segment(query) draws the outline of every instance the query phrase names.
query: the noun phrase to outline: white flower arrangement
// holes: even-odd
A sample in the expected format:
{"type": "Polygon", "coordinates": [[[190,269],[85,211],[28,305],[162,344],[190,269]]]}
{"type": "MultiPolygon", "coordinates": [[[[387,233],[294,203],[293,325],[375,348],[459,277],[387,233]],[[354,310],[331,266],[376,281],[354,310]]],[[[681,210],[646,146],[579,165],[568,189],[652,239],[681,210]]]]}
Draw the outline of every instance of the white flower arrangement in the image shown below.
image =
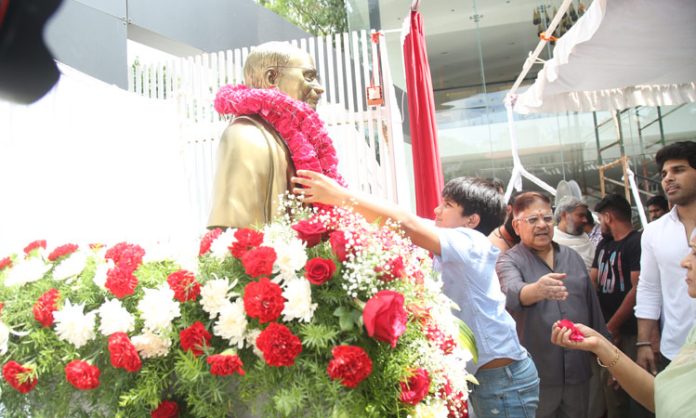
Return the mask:
{"type": "Polygon", "coordinates": [[[135,318],[126,310],[118,299],[112,299],[104,302],[98,309],[100,320],[99,330],[103,336],[108,336],[117,332],[121,332],[128,333],[134,331],[135,322],[135,318]]]}
{"type": "Polygon", "coordinates": [[[70,300],[66,300],[63,308],[54,312],[55,330],[59,339],[69,342],[79,349],[95,337],[96,312],[92,311],[85,314],[84,311],[85,304],[79,304],[73,305],[70,300]]]}
{"type": "Polygon", "coordinates": [[[155,289],[143,288],[144,295],[137,305],[140,317],[144,319],[144,329],[155,333],[164,331],[170,328],[173,320],[180,316],[180,310],[179,303],[174,300],[174,292],[166,283],[155,289]]]}

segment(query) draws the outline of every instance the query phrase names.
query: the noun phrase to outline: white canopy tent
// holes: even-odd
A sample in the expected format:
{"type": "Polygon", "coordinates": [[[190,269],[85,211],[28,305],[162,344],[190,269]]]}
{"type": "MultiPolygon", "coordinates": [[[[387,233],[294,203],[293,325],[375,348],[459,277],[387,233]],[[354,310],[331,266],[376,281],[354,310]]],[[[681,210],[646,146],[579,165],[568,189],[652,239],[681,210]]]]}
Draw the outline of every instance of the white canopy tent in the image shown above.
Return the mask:
{"type": "MultiPolygon", "coordinates": [[[[554,189],[525,170],[519,159],[515,134],[513,110],[518,113],[613,110],[643,105],[650,106],[673,105],[696,101],[696,3],[692,0],[595,0],[586,12],[567,33],[556,42],[552,59],[546,61],[534,84],[518,96],[517,89],[547,42],[543,39],[525,62],[521,73],[506,98],[514,164],[512,176],[506,192],[507,198],[514,187],[521,189],[521,177],[525,177],[555,195],[554,189]]],[[[644,226],[646,221],[633,173],[628,169],[628,178],[644,226]]],[[[553,32],[572,0],[565,0],[549,26],[548,32],[553,32]]]]}

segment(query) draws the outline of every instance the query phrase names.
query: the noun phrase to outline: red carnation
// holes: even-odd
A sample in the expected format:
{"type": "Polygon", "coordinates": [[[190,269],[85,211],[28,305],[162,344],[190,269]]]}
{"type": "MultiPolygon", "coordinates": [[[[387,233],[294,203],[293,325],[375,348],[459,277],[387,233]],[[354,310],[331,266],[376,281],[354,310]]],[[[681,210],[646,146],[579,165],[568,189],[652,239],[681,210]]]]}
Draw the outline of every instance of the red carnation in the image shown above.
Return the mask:
{"type": "Polygon", "coordinates": [[[108,347],[110,354],[110,360],[113,367],[118,368],[123,368],[129,372],[136,372],[140,370],[143,365],[136,349],[125,332],[117,332],[110,335],[108,339],[108,347]]]}
{"type": "Polygon", "coordinates": [[[277,257],[275,250],[270,247],[261,246],[247,252],[242,256],[241,260],[245,270],[246,274],[254,278],[258,277],[271,275],[273,271],[273,265],[277,257]]]}
{"type": "Polygon", "coordinates": [[[39,248],[43,248],[45,249],[47,245],[46,240],[37,240],[28,244],[24,249],[24,254],[28,255],[34,250],[39,248]]]}
{"type": "Polygon", "coordinates": [[[74,244],[65,244],[54,249],[48,256],[48,260],[53,262],[63,257],[65,257],[73,253],[78,249],[78,245],[74,244]]]}
{"type": "Polygon", "coordinates": [[[193,273],[185,270],[180,270],[168,275],[167,282],[175,294],[174,296],[179,302],[194,301],[200,295],[200,284],[197,282],[193,273]]]}
{"type": "Polygon", "coordinates": [[[59,290],[52,288],[40,296],[33,307],[33,314],[35,319],[45,327],[50,327],[54,321],[53,312],[57,310],[56,302],[60,296],[59,290]]]}
{"type": "Polygon", "coordinates": [[[145,253],[141,246],[121,242],[106,251],[105,256],[106,259],[110,259],[114,262],[116,266],[122,268],[123,270],[132,272],[136,270],[142,262],[142,259],[145,253]]]}
{"type": "Polygon", "coordinates": [[[380,275],[379,279],[385,282],[389,282],[398,279],[402,279],[407,277],[407,275],[402,257],[400,256],[390,260],[385,267],[378,266],[374,270],[380,275]]]}
{"type": "Polygon", "coordinates": [[[330,234],[329,239],[330,246],[340,262],[344,262],[347,258],[347,242],[344,231],[335,231],[330,234]]]}
{"type": "Polygon", "coordinates": [[[100,385],[99,379],[100,371],[96,366],[91,365],[87,362],[82,360],[73,360],[65,366],[66,380],[76,388],[82,390],[88,390],[96,388],[100,385]]]}
{"type": "Polygon", "coordinates": [[[570,329],[571,333],[569,339],[575,342],[581,342],[584,340],[584,336],[582,332],[577,328],[573,322],[567,319],[563,319],[559,321],[558,326],[562,329],[570,329]]]}
{"type": "Polygon", "coordinates": [[[400,382],[401,390],[400,399],[401,401],[410,405],[415,405],[425,398],[429,391],[431,381],[427,370],[420,368],[413,371],[413,375],[409,378],[407,382],[400,382]]]}
{"type": "Polygon", "coordinates": [[[25,394],[32,390],[38,384],[38,379],[36,371],[33,366],[21,365],[14,361],[9,361],[3,366],[2,373],[5,380],[15,389],[21,393],[25,394]]]}
{"type": "Polygon", "coordinates": [[[332,353],[333,357],[330,361],[327,368],[327,373],[332,380],[340,380],[343,385],[349,388],[354,388],[371,374],[372,370],[372,361],[365,351],[361,347],[345,345],[333,348],[332,353]]]}
{"type": "Polygon", "coordinates": [[[243,364],[240,358],[235,354],[227,354],[223,353],[209,356],[206,359],[211,368],[210,371],[212,375],[225,376],[237,373],[241,375],[245,375],[245,371],[242,368],[243,364]]]}
{"type": "Polygon", "coordinates": [[[180,332],[180,342],[181,348],[185,351],[191,351],[196,356],[203,354],[203,349],[209,345],[210,347],[211,335],[200,321],[197,321],[189,327],[180,332]]]}
{"type": "Polygon", "coordinates": [[[134,293],[134,291],[138,284],[138,279],[133,273],[133,271],[127,268],[123,268],[117,265],[117,266],[111,269],[107,272],[107,279],[106,277],[105,287],[113,293],[119,299],[134,293]]]}
{"type": "Polygon", "coordinates": [[[179,415],[179,408],[177,403],[173,401],[165,400],[160,403],[156,409],[151,412],[151,418],[177,418],[179,415]]]}
{"type": "Polygon", "coordinates": [[[389,290],[382,290],[373,296],[366,304],[363,311],[363,320],[369,336],[384,342],[388,342],[394,349],[398,339],[404,332],[406,328],[407,317],[407,313],[404,308],[404,299],[403,295],[397,292],[389,290]]]}
{"type": "Polygon", "coordinates": [[[219,228],[216,228],[209,231],[205,234],[201,240],[200,245],[199,252],[199,256],[202,256],[210,251],[211,244],[222,234],[223,230],[219,228]]]}
{"type": "Polygon", "coordinates": [[[319,221],[315,219],[306,219],[298,222],[292,226],[292,229],[296,231],[299,238],[306,243],[309,248],[313,247],[320,243],[325,237],[327,230],[325,226],[319,221]]]}
{"type": "Polygon", "coordinates": [[[4,270],[4,269],[12,266],[12,260],[10,257],[7,257],[0,259],[0,271],[4,270]]]}
{"type": "Polygon", "coordinates": [[[264,359],[268,365],[277,367],[294,365],[294,360],[302,352],[302,345],[300,339],[296,336],[284,325],[273,322],[264,330],[259,335],[256,341],[256,346],[263,354],[264,359]]]}
{"type": "Polygon", "coordinates": [[[263,233],[246,228],[235,230],[234,236],[236,240],[229,248],[232,255],[237,258],[240,259],[250,250],[259,246],[263,243],[263,233]]]}
{"type": "Polygon", "coordinates": [[[243,301],[245,310],[249,317],[256,318],[262,323],[270,322],[276,320],[280,315],[284,308],[285,300],[282,295],[282,290],[279,285],[272,282],[267,278],[263,277],[257,282],[251,282],[246,285],[244,289],[243,301]]]}
{"type": "Polygon", "coordinates": [[[308,261],[305,266],[305,278],[311,283],[317,285],[325,284],[333,275],[336,269],[336,267],[332,260],[317,257],[308,261]]]}

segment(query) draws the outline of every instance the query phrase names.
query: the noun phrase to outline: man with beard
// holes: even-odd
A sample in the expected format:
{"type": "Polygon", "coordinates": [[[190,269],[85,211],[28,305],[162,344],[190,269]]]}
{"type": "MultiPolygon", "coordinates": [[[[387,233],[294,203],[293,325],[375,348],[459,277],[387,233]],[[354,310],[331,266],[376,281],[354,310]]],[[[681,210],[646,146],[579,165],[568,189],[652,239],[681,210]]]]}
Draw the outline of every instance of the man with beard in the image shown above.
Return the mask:
{"type": "MultiPolygon", "coordinates": [[[[611,194],[604,197],[595,207],[595,211],[599,214],[601,231],[604,238],[598,245],[590,273],[590,277],[597,290],[600,305],[614,344],[632,360],[636,360],[636,347],[637,323],[634,313],[636,297],[636,288],[640,272],[641,249],[640,244],[641,234],[633,228],[631,221],[631,204],[620,194],[611,194]]],[[[646,416],[652,415],[629,397],[626,392],[616,385],[607,369],[603,367],[600,374],[601,387],[609,418],[622,418],[646,416]]]]}
{"type": "Polygon", "coordinates": [[[595,251],[595,247],[590,240],[588,236],[584,231],[584,227],[588,222],[587,216],[588,208],[587,204],[581,199],[571,196],[565,196],[559,202],[554,213],[555,226],[553,241],[559,244],[567,246],[574,250],[581,256],[586,267],[589,271],[591,267],[595,251]]]}
{"type": "Polygon", "coordinates": [[[668,200],[674,206],[670,212],[645,227],[641,241],[642,250],[640,279],[637,288],[637,299],[635,313],[638,320],[637,363],[653,374],[658,373],[658,367],[663,368],[674,358],[685,341],[689,331],[696,321],[696,299],[688,298],[682,271],[679,263],[689,250],[688,239],[696,226],[696,142],[685,141],[671,144],[659,150],[656,155],[656,162],[662,178],[661,184],[668,200]],[[659,319],[661,321],[660,360],[654,355],[650,337],[657,331],[659,319]]]}

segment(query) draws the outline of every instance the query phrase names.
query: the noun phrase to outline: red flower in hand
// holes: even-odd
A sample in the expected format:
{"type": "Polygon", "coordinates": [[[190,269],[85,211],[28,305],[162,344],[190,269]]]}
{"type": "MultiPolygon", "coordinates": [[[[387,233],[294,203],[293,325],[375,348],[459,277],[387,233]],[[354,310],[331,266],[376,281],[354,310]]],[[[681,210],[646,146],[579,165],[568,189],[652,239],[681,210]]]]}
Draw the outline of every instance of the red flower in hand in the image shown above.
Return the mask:
{"type": "Polygon", "coordinates": [[[100,371],[96,366],[91,365],[85,361],[79,360],[73,360],[65,366],[66,380],[76,388],[82,390],[88,390],[96,388],[100,385],[99,379],[100,371]]]}
{"type": "Polygon", "coordinates": [[[165,400],[160,403],[156,409],[151,412],[151,418],[177,418],[179,415],[179,408],[177,403],[173,401],[165,400]]]}
{"type": "Polygon", "coordinates": [[[581,342],[584,340],[584,336],[576,326],[573,322],[567,319],[563,319],[559,321],[559,327],[563,329],[570,329],[571,333],[569,339],[575,342],[581,342]]]}
{"type": "Polygon", "coordinates": [[[410,405],[415,405],[425,398],[429,391],[430,383],[431,381],[427,370],[420,368],[413,371],[413,375],[409,378],[407,382],[400,382],[401,390],[400,399],[401,401],[410,405]]]}
{"type": "Polygon", "coordinates": [[[59,290],[52,288],[40,296],[33,307],[33,314],[35,319],[45,327],[50,327],[54,321],[53,312],[57,310],[56,302],[60,296],[59,290]]]}
{"type": "Polygon", "coordinates": [[[203,354],[203,348],[210,345],[211,335],[200,321],[197,321],[193,324],[180,332],[180,342],[181,348],[185,351],[191,351],[196,356],[203,354]]]}
{"type": "Polygon", "coordinates": [[[46,240],[35,240],[27,245],[23,250],[26,255],[29,255],[32,251],[36,249],[41,248],[45,249],[47,245],[46,240]]]}
{"type": "Polygon", "coordinates": [[[242,368],[243,364],[240,358],[235,354],[228,353],[228,354],[223,353],[221,354],[211,355],[206,359],[211,368],[211,374],[221,376],[225,376],[237,373],[241,375],[245,375],[245,371],[242,368]]]}
{"type": "Polygon", "coordinates": [[[309,248],[313,247],[322,242],[327,232],[326,227],[319,221],[315,219],[306,219],[298,222],[292,226],[292,229],[296,231],[299,238],[306,243],[309,248]]]}
{"type": "Polygon", "coordinates": [[[174,296],[179,302],[194,301],[200,295],[200,285],[196,280],[194,274],[185,270],[180,270],[168,275],[167,282],[175,294],[174,296]]]}
{"type": "Polygon", "coordinates": [[[256,345],[263,354],[264,359],[268,365],[277,367],[282,366],[292,366],[296,357],[302,352],[302,345],[300,339],[296,336],[284,325],[273,322],[264,330],[259,335],[256,341],[256,345]]]}
{"type": "Polygon", "coordinates": [[[330,361],[327,368],[327,373],[332,380],[340,380],[343,385],[349,388],[354,388],[371,374],[372,370],[372,362],[370,358],[362,348],[355,346],[339,346],[332,349],[332,353],[333,357],[330,361]]]}
{"type": "Polygon", "coordinates": [[[37,385],[38,380],[35,368],[31,366],[21,365],[14,361],[9,361],[3,366],[2,373],[5,380],[15,389],[21,393],[25,394],[32,390],[37,385]]]}
{"type": "Polygon", "coordinates": [[[78,245],[74,244],[65,244],[54,249],[48,256],[48,260],[53,262],[63,257],[65,257],[73,253],[78,249],[78,245]]]}
{"type": "Polygon", "coordinates": [[[329,259],[320,258],[316,257],[308,261],[305,266],[305,276],[310,283],[317,285],[325,284],[333,275],[336,269],[336,267],[333,261],[329,259]]]}
{"type": "Polygon", "coordinates": [[[219,228],[215,228],[215,229],[208,231],[201,240],[199,251],[199,256],[202,256],[210,251],[211,244],[221,235],[223,231],[219,228]]]}
{"type": "Polygon", "coordinates": [[[131,342],[126,333],[121,332],[117,332],[110,335],[108,339],[108,347],[110,354],[110,360],[113,367],[118,368],[123,368],[129,372],[136,372],[140,370],[142,366],[141,360],[135,347],[131,342]]]}
{"type": "Polygon", "coordinates": [[[275,250],[270,247],[261,246],[247,252],[242,256],[241,260],[245,270],[246,274],[254,278],[258,277],[271,275],[273,271],[273,265],[277,257],[275,250]]]}
{"type": "Polygon", "coordinates": [[[381,341],[388,342],[394,349],[399,337],[406,331],[407,313],[404,307],[404,299],[403,295],[397,292],[389,290],[382,290],[373,296],[366,304],[363,311],[363,320],[369,336],[373,337],[381,341]]]}
{"type": "Polygon", "coordinates": [[[4,270],[4,269],[12,266],[12,260],[10,257],[7,257],[0,259],[0,271],[4,270]]]}
{"type": "Polygon", "coordinates": [[[256,318],[262,323],[270,322],[276,320],[283,311],[285,303],[280,286],[272,282],[267,278],[263,277],[257,282],[251,282],[246,285],[244,289],[243,301],[245,310],[249,317],[256,318]]]}
{"type": "Polygon", "coordinates": [[[235,231],[234,236],[236,240],[229,248],[232,255],[237,258],[240,259],[250,250],[259,246],[263,243],[263,233],[247,228],[242,228],[235,231]]]}
{"type": "Polygon", "coordinates": [[[111,269],[107,272],[107,278],[104,286],[109,290],[119,299],[134,293],[135,288],[137,287],[138,281],[137,277],[133,274],[133,270],[129,270],[129,268],[123,268],[117,265],[117,266],[111,269]]]}

